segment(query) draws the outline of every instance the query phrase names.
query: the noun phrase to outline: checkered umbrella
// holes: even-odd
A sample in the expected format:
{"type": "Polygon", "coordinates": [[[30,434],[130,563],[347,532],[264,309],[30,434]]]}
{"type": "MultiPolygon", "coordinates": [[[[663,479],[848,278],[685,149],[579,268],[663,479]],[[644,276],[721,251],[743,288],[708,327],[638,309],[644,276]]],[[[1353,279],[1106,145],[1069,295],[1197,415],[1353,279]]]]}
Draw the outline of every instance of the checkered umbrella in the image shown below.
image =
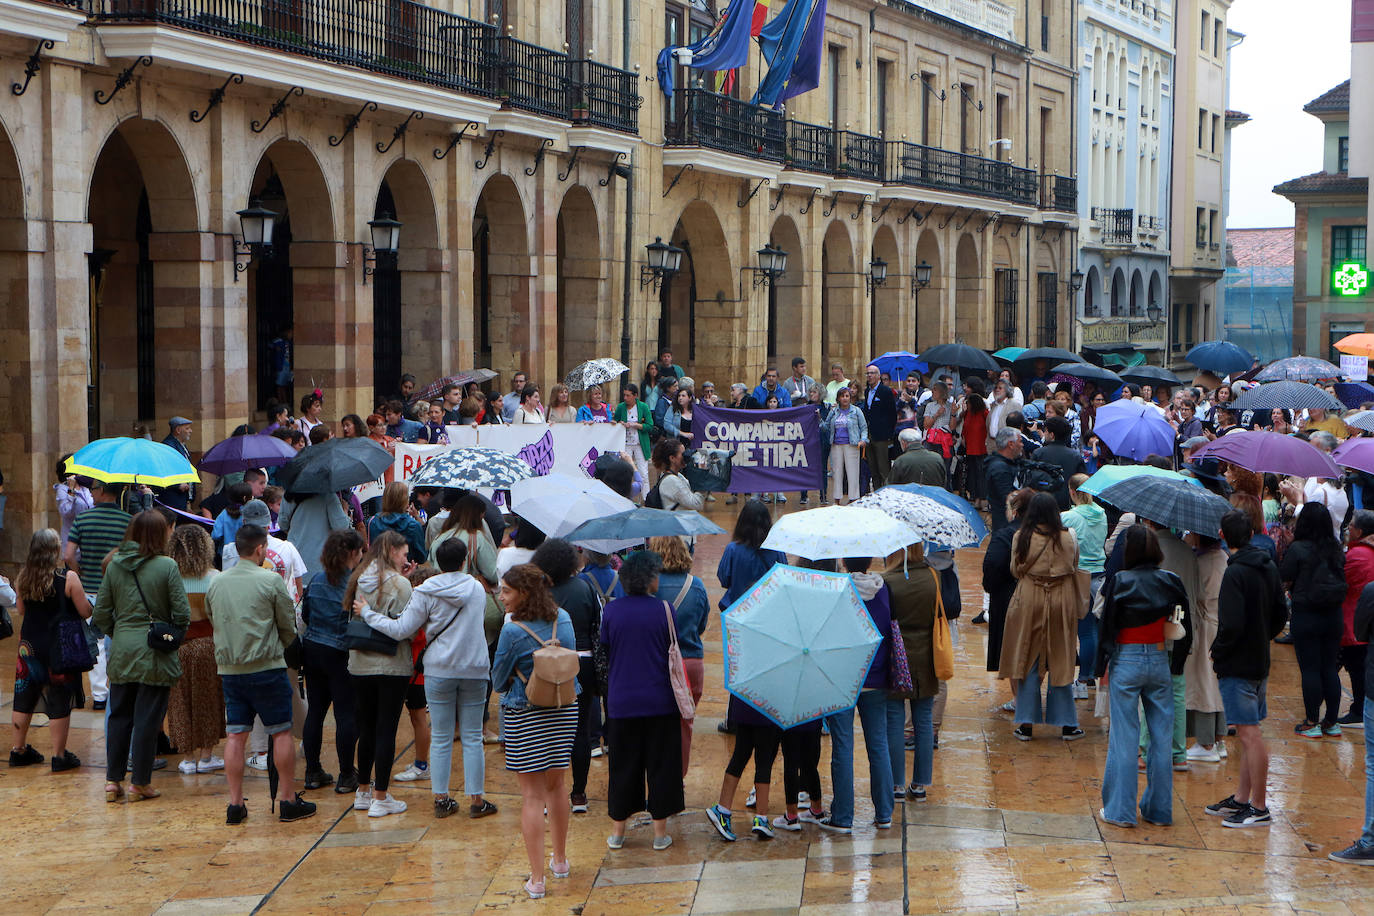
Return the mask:
{"type": "Polygon", "coordinates": [[[1102,490],[1097,496],[1100,500],[1164,526],[1215,537],[1220,528],[1221,518],[1232,508],[1228,500],[1184,481],[1145,475],[1140,475],[1125,479],[1102,490]]]}
{"type": "Polygon", "coordinates": [[[1270,410],[1277,408],[1296,410],[1314,408],[1339,411],[1346,409],[1341,401],[1315,385],[1298,381],[1277,381],[1258,385],[1238,397],[1231,405],[1235,410],[1270,410]]]}
{"type": "Polygon", "coordinates": [[[1278,360],[1270,364],[1254,376],[1254,380],[1262,383],[1277,381],[1312,381],[1341,378],[1345,377],[1339,367],[1327,361],[1312,357],[1298,356],[1278,360]]]}
{"type": "Polygon", "coordinates": [[[475,446],[454,449],[428,460],[411,475],[408,482],[411,486],[446,487],[466,489],[509,489],[514,483],[536,475],[530,465],[516,455],[489,448],[475,446]]]}
{"type": "Polygon", "coordinates": [[[1361,411],[1344,418],[1347,426],[1367,432],[1374,432],[1374,411],[1361,411]]]}
{"type": "Polygon", "coordinates": [[[599,385],[617,377],[629,370],[624,364],[612,358],[598,358],[582,363],[569,372],[564,381],[565,385],[571,390],[584,390],[593,385],[599,385]]]}
{"type": "Polygon", "coordinates": [[[439,378],[431,382],[413,396],[417,400],[432,401],[442,396],[444,388],[451,384],[463,386],[471,382],[476,382],[480,383],[497,377],[497,373],[489,369],[477,369],[465,370],[454,375],[439,378]]]}

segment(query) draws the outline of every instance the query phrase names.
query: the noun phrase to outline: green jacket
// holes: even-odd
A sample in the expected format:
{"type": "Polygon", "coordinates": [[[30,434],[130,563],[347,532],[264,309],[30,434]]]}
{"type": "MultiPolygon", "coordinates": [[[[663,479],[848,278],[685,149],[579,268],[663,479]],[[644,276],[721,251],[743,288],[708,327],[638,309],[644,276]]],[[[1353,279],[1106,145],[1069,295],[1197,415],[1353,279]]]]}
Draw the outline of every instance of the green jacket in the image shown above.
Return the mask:
{"type": "Polygon", "coordinates": [[[294,603],[281,576],[257,565],[241,562],[215,577],[206,593],[205,608],[214,628],[213,635],[217,668],[220,675],[250,674],[285,667],[284,650],[296,636],[294,603]]]}
{"type": "Polygon", "coordinates": [[[883,578],[889,589],[891,618],[899,624],[914,688],[911,698],[922,699],[935,696],[939,689],[939,682],[935,675],[933,656],[933,631],[939,587],[925,560],[909,561],[905,571],[901,567],[885,572],[883,578]]]}
{"type": "MultiPolygon", "coordinates": [[[[645,402],[641,400],[636,400],[637,417],[629,422],[637,422],[641,424],[639,431],[639,440],[643,455],[646,460],[651,456],[652,446],[648,430],[654,425],[652,412],[645,402]]],[[[623,401],[616,406],[613,416],[615,421],[623,423],[629,421],[627,407],[623,401]]]]}
{"type": "Polygon", "coordinates": [[[156,686],[172,686],[182,673],[178,652],[164,653],[147,647],[147,634],[152,618],[139,593],[139,585],[157,619],[170,622],[184,631],[190,621],[190,607],[177,565],[167,556],[143,557],[136,543],[126,541],[118,549],[106,570],[96,601],[93,618],[100,630],[111,637],[112,644],[107,667],[109,682],[117,684],[135,683],[156,686]]]}

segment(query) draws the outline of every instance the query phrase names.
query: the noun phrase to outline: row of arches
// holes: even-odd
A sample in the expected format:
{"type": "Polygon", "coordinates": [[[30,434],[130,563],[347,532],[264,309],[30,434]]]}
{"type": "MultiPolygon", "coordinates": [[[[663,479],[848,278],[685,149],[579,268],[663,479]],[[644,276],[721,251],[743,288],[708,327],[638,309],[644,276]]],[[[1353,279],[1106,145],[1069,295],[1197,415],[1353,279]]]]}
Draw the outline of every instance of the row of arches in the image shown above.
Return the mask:
{"type": "Polygon", "coordinates": [[[1139,268],[1131,270],[1128,277],[1127,271],[1120,266],[1110,271],[1110,286],[1103,282],[1103,272],[1095,265],[1088,268],[1083,291],[1085,314],[1115,317],[1145,317],[1150,304],[1163,305],[1163,282],[1159,271],[1145,271],[1139,268]]]}

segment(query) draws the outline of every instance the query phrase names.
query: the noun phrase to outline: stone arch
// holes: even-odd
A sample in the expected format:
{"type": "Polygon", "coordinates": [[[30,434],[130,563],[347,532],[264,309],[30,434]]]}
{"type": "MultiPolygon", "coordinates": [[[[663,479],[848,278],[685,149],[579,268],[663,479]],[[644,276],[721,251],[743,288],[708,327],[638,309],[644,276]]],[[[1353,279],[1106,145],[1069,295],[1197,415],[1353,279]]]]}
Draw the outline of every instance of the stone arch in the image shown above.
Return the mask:
{"type": "Polygon", "coordinates": [[[1090,266],[1087,272],[1083,289],[1084,301],[1084,316],[1089,317],[1096,317],[1100,315],[1101,307],[1101,279],[1097,266],[1090,266]]]}
{"type": "Polygon", "coordinates": [[[1138,268],[1132,271],[1129,290],[1129,316],[1136,317],[1144,315],[1145,301],[1145,290],[1142,272],[1138,268]]]}
{"type": "MultiPolygon", "coordinates": [[[[369,219],[391,217],[402,223],[398,250],[394,255],[377,254],[371,288],[374,397],[380,398],[395,390],[402,372],[414,373],[421,384],[458,368],[449,364],[451,328],[447,327],[445,300],[445,253],[441,246],[439,220],[428,179],[420,165],[411,159],[396,159],[384,173],[369,219]]],[[[370,245],[370,228],[364,223],[358,234],[370,245]]],[[[367,344],[359,339],[360,349],[367,344]]]]}
{"type": "Polygon", "coordinates": [[[161,122],[131,117],[114,126],[95,155],[87,196],[87,217],[92,233],[89,333],[90,360],[87,427],[90,437],[133,434],[135,424],[143,424],[160,440],[167,417],[199,410],[198,420],[210,420],[203,407],[217,402],[210,373],[201,371],[214,347],[211,336],[215,322],[201,310],[210,308],[209,292],[214,286],[214,245],[199,231],[201,218],[190,167],[175,136],[161,122]]]}
{"type": "Polygon", "coordinates": [[[1109,296],[1110,308],[1110,316],[1117,317],[1125,315],[1127,306],[1127,288],[1125,274],[1122,268],[1118,267],[1113,271],[1109,296]]]}
{"type": "Polygon", "coordinates": [[[910,335],[915,331],[912,322],[908,320],[909,280],[903,273],[900,251],[891,226],[883,225],[874,234],[871,259],[879,258],[886,262],[887,280],[882,286],[873,288],[870,317],[870,358],[886,351],[911,348],[910,335]]]}
{"type": "Polygon", "coordinates": [[[944,328],[942,304],[946,301],[946,281],[939,235],[934,229],[928,228],[920,232],[916,248],[915,265],[924,263],[930,267],[930,281],[927,287],[918,290],[914,298],[914,307],[916,311],[914,351],[919,353],[924,349],[944,341],[949,337],[944,328]]]}
{"type": "MultiPolygon", "coordinates": [[[[778,366],[781,373],[794,356],[806,356],[806,339],[810,322],[803,318],[804,303],[803,288],[806,274],[805,253],[796,223],[788,216],[779,216],[769,235],[769,244],[788,252],[786,272],[769,287],[767,312],[768,342],[766,346],[767,362],[778,366]]],[[[817,377],[826,370],[819,366],[809,366],[810,374],[817,377]]]]}
{"type": "Polygon", "coordinates": [[[826,364],[836,361],[843,363],[848,374],[858,370],[858,361],[864,358],[859,352],[857,333],[859,326],[858,308],[862,289],[860,278],[856,272],[853,246],[847,227],[842,220],[836,219],[829,224],[823,237],[822,254],[822,347],[823,359],[826,364]]]}
{"type": "MultiPolygon", "coordinates": [[[[685,207],[676,222],[669,241],[683,249],[680,273],[670,282],[665,281],[659,291],[659,306],[656,327],[650,327],[649,339],[657,338],[657,348],[645,358],[657,357],[664,348],[672,350],[675,362],[693,377],[725,376],[737,374],[741,364],[732,359],[732,347],[715,345],[698,347],[698,332],[702,317],[709,315],[722,321],[721,328],[728,340],[743,341],[750,329],[740,310],[741,302],[726,306],[728,298],[737,288],[729,248],[721,221],[712,206],[704,200],[694,200],[685,207]]],[[[756,361],[755,354],[748,354],[750,364],[756,361]]],[[[724,388],[718,383],[717,392],[724,388]]]]}
{"type": "Polygon", "coordinates": [[[977,346],[981,346],[985,337],[990,337],[983,329],[983,279],[977,242],[971,232],[964,232],[958,239],[955,255],[955,311],[954,336],[956,340],[977,346]]]}
{"type": "MultiPolygon", "coordinates": [[[[47,509],[45,462],[34,459],[57,446],[52,433],[58,425],[44,422],[45,412],[52,407],[51,392],[55,392],[58,366],[41,356],[37,346],[46,346],[50,335],[39,331],[30,321],[30,258],[23,248],[26,209],[24,172],[7,128],[0,122],[0,278],[0,338],[8,342],[0,356],[0,464],[5,470],[9,493],[9,525],[0,529],[0,555],[10,559],[22,556],[22,537],[36,527],[28,521],[47,509]]],[[[68,313],[81,313],[77,303],[68,313]]]]}
{"type": "Polygon", "coordinates": [[[1151,271],[1148,288],[1148,296],[1146,300],[1146,305],[1156,304],[1167,311],[1166,307],[1168,303],[1164,303],[1162,294],[1163,286],[1159,271],[1151,271]]]}
{"type": "Polygon", "coordinates": [[[529,216],[516,183],[508,176],[496,173],[487,180],[478,197],[473,218],[475,347],[479,364],[498,372],[502,380],[508,381],[517,370],[525,368],[541,343],[533,317],[533,281],[530,254],[529,216]]]}
{"type": "Polygon", "coordinates": [[[557,216],[557,372],[560,379],[582,361],[611,354],[603,352],[608,342],[601,339],[600,332],[610,324],[602,320],[600,295],[603,284],[605,264],[601,251],[600,226],[593,199],[587,188],[577,184],[565,195],[557,216]]]}

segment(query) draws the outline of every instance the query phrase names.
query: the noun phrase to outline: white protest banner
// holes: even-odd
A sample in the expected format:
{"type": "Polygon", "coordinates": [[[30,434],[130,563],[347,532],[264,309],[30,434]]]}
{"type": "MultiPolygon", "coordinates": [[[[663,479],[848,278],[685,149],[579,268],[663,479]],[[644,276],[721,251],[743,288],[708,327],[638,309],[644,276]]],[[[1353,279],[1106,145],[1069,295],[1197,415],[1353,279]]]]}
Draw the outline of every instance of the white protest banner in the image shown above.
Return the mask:
{"type": "Polygon", "coordinates": [[[573,475],[591,476],[594,459],[605,452],[618,453],[624,449],[625,433],[623,424],[532,424],[449,427],[450,445],[424,445],[396,444],[394,475],[396,480],[405,480],[429,458],[456,448],[478,445],[521,456],[541,475],[556,471],[573,475]]]}
{"type": "Polygon", "coordinates": [[[1349,382],[1362,382],[1368,380],[1368,359],[1365,355],[1353,354],[1340,354],[1340,366],[1341,372],[1349,382]]]}

